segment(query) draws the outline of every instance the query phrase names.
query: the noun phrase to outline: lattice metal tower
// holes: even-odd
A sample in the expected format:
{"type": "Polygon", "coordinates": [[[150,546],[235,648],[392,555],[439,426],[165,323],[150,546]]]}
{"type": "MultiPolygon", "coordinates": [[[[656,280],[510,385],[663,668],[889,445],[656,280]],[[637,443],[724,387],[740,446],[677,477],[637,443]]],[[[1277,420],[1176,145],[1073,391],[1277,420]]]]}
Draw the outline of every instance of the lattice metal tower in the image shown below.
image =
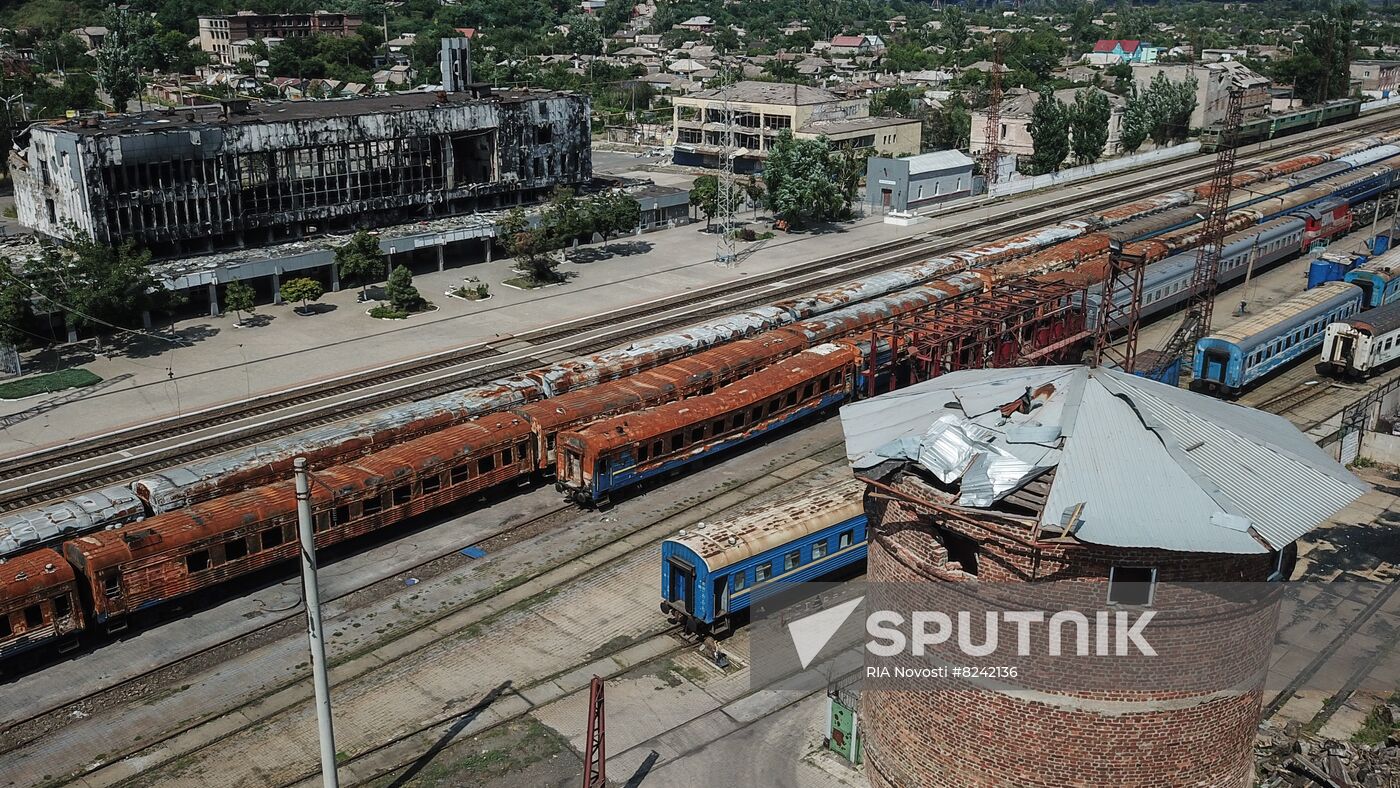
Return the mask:
{"type": "Polygon", "coordinates": [[[999,35],[994,39],[994,57],[991,72],[990,92],[984,128],[983,174],[988,189],[999,180],[1000,142],[1000,111],[1003,98],[1002,81],[1003,43],[999,35]]]}
{"type": "Polygon", "coordinates": [[[1092,366],[1112,364],[1129,373],[1135,370],[1137,338],[1141,311],[1141,294],[1146,261],[1146,256],[1125,253],[1121,240],[1111,239],[1110,244],[1107,269],[1095,323],[1092,366]],[[1114,344],[1113,335],[1118,329],[1126,332],[1123,341],[1114,344]]]}
{"type": "Polygon", "coordinates": [[[1228,226],[1229,202],[1232,189],[1238,132],[1242,121],[1242,91],[1234,86],[1229,92],[1219,148],[1211,181],[1203,227],[1183,322],[1168,342],[1153,373],[1159,373],[1176,360],[1193,351],[1196,343],[1210,332],[1222,249],[1228,226]]]}
{"type": "Polygon", "coordinates": [[[736,150],[735,115],[732,103],[733,82],[729,80],[730,74],[728,60],[722,61],[721,78],[725,83],[721,93],[724,128],[720,158],[720,170],[717,186],[718,216],[721,235],[717,242],[716,261],[722,265],[731,266],[737,264],[736,213],[735,155],[736,150]]]}

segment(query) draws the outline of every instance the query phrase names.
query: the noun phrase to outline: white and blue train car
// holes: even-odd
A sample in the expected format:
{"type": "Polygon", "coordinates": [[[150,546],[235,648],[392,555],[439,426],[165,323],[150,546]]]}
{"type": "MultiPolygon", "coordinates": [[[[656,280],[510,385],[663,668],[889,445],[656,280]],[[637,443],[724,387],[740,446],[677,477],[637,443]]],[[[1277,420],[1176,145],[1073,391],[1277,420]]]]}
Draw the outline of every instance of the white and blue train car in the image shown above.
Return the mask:
{"type": "Polygon", "coordinates": [[[1390,250],[1367,260],[1344,275],[1343,281],[1354,284],[1363,290],[1363,309],[1372,309],[1395,301],[1400,294],[1400,277],[1396,270],[1400,263],[1400,250],[1390,250]]]}
{"type": "Polygon", "coordinates": [[[1199,340],[1194,351],[1192,390],[1231,395],[1267,377],[1300,358],[1313,355],[1322,343],[1328,324],[1351,317],[1362,309],[1362,290],[1355,285],[1343,282],[1327,282],[1313,289],[1304,291],[1261,313],[1199,340]]]}
{"type": "Polygon", "coordinates": [[[1320,372],[1344,378],[1366,378],[1379,371],[1395,364],[1400,358],[1400,302],[1393,302],[1373,309],[1369,309],[1349,319],[1331,323],[1327,327],[1322,349],[1322,357],[1318,367],[1320,372]]]}
{"type": "MultiPolygon", "coordinates": [[[[1244,277],[1252,268],[1256,273],[1301,251],[1305,229],[1305,220],[1294,217],[1283,217],[1232,235],[1227,238],[1221,257],[1217,280],[1220,285],[1226,285],[1244,277]]],[[[1174,309],[1187,300],[1196,263],[1197,251],[1191,250],[1176,254],[1147,266],[1143,278],[1140,319],[1146,320],[1174,309]]],[[[1102,285],[1094,285],[1088,292],[1087,320],[1091,328],[1097,324],[1102,285]]]]}
{"type": "Polygon", "coordinates": [[[700,523],[663,542],[661,556],[661,610],[691,633],[721,635],[731,630],[735,616],[748,610],[755,595],[771,592],[777,585],[816,581],[865,561],[867,550],[867,523],[862,501],[863,484],[853,478],[714,523],[700,523]]]}

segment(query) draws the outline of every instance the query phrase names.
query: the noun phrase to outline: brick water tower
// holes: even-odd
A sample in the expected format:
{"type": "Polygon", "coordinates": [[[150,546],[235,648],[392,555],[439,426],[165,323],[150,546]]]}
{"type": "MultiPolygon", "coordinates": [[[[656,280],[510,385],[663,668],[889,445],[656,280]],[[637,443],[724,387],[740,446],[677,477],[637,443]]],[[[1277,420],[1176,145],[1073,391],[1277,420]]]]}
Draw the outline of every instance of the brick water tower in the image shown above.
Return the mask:
{"type": "Polygon", "coordinates": [[[1100,608],[1107,616],[1152,614],[1153,659],[1063,656],[1037,662],[1035,646],[1014,677],[899,681],[869,678],[875,657],[866,653],[867,676],[859,705],[868,776],[876,788],[1054,787],[1154,788],[1188,786],[1243,788],[1253,783],[1253,748],[1277,611],[1269,600],[1292,569],[1294,541],[1362,494],[1366,487],[1283,419],[1112,370],[1065,366],[956,372],[842,409],[842,420],[852,467],[867,484],[866,507],[871,526],[868,571],[872,599],[951,609],[1100,608]]]}

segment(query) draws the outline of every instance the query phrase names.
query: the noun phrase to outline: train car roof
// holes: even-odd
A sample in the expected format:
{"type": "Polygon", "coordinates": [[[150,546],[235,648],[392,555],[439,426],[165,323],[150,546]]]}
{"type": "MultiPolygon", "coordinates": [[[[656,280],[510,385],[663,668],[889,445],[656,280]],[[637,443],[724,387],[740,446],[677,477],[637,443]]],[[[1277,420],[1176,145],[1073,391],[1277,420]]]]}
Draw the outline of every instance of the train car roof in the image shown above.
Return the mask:
{"type": "Polygon", "coordinates": [[[729,412],[782,391],[793,384],[852,362],[858,358],[857,350],[828,342],[779,361],[740,381],[720,388],[714,393],[665,404],[645,411],[616,416],[581,427],[571,433],[593,443],[600,453],[691,425],[729,412]]]}
{"type": "Polygon", "coordinates": [[[118,485],[76,495],[68,499],[0,515],[0,558],[19,553],[35,543],[54,539],[66,533],[86,531],[101,527],[110,522],[134,519],[144,513],[140,499],[129,489],[118,485]]]}
{"type": "Polygon", "coordinates": [[[693,355],[680,358],[634,376],[642,381],[649,381],[661,385],[662,381],[671,386],[688,390],[744,369],[750,369],[779,357],[793,354],[805,347],[807,343],[791,331],[773,330],[764,332],[754,337],[736,340],[693,355]]]}
{"type": "Polygon", "coordinates": [[[1358,314],[1344,322],[1354,327],[1369,330],[1373,336],[1385,335],[1400,329],[1400,300],[1358,314]]]}
{"type": "Polygon", "coordinates": [[[864,484],[854,478],[847,478],[833,485],[808,491],[796,496],[716,522],[699,524],[668,540],[683,547],[702,561],[711,572],[736,564],[826,528],[851,520],[864,514],[862,499],[864,484]]]}
{"type": "MultiPolygon", "coordinates": [[[[281,517],[294,517],[296,503],[293,481],[289,479],[226,495],[166,513],[126,527],[80,536],[65,543],[77,549],[93,567],[109,566],[143,555],[158,553],[244,526],[281,517]]],[[[442,465],[478,449],[530,436],[529,424],[515,414],[499,413],[454,426],[347,463],[312,471],[311,497],[319,504],[358,494],[369,487],[442,465]]]]}
{"type": "Polygon", "coordinates": [[[1264,311],[1224,329],[1213,332],[1209,338],[1234,343],[1242,348],[1249,347],[1276,334],[1278,326],[1296,318],[1301,314],[1342,303],[1357,296],[1361,290],[1354,285],[1342,282],[1330,281],[1296,295],[1264,311]]]}
{"type": "Polygon", "coordinates": [[[55,550],[48,548],[38,548],[0,563],[0,598],[11,599],[73,581],[75,576],[72,568],[55,550]]]}
{"type": "MultiPolygon", "coordinates": [[[[640,407],[644,401],[651,401],[663,395],[664,391],[655,391],[652,387],[630,375],[629,377],[563,393],[554,397],[520,406],[513,411],[527,417],[546,430],[578,420],[640,407]]],[[[674,391],[674,386],[667,384],[665,388],[674,391]]]]}

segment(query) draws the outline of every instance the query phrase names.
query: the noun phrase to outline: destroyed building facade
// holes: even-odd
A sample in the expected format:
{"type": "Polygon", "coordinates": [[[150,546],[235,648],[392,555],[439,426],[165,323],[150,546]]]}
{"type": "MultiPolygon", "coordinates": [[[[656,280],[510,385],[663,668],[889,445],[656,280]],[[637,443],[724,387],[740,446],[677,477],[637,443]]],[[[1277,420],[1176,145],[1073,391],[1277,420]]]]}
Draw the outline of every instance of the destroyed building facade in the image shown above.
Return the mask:
{"type": "Polygon", "coordinates": [[[34,124],[18,136],[9,160],[19,221],[43,235],[65,241],[84,234],[109,245],[131,240],[160,256],[189,254],[283,242],[319,232],[337,232],[489,210],[539,200],[559,185],[579,185],[592,178],[588,98],[553,90],[496,92],[477,85],[470,92],[401,94],[321,102],[227,102],[217,105],[107,117],[86,117],[34,124]]]}

